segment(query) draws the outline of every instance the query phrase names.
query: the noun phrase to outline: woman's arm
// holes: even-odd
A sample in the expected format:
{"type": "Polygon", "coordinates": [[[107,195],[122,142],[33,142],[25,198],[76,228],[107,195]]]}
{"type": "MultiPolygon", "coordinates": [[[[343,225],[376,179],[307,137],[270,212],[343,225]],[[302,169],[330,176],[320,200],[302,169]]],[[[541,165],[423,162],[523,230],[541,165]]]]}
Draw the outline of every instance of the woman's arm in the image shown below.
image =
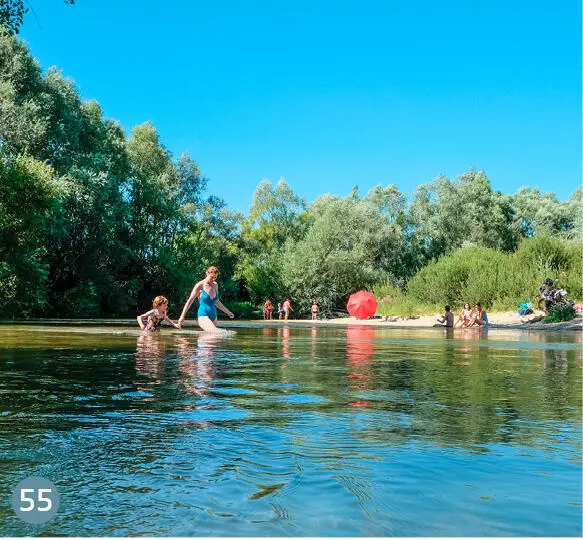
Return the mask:
{"type": "Polygon", "coordinates": [[[180,317],[177,324],[180,329],[183,323],[187,313],[195,299],[199,296],[202,290],[203,286],[201,281],[196,284],[192,290],[190,296],[186,302],[180,317]]]}
{"type": "Polygon", "coordinates": [[[231,319],[234,318],[234,314],[219,301],[221,300],[216,300],[215,302],[215,306],[229,316],[231,319]]]}

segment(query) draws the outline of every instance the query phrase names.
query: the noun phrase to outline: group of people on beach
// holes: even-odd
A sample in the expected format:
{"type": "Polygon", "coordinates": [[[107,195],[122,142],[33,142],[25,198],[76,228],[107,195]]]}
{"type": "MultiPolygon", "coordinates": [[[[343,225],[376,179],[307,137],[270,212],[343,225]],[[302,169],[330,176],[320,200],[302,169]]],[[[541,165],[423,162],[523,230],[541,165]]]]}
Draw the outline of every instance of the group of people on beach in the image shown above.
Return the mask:
{"type": "Polygon", "coordinates": [[[217,308],[224,312],[229,318],[234,318],[234,314],[220,302],[217,280],[220,272],[216,266],[210,266],[206,271],[206,275],[204,279],[195,284],[176,324],[167,316],[168,300],[163,296],[157,296],[153,302],[153,309],[137,317],[137,322],[143,331],[149,332],[158,330],[164,321],[178,329],[182,327],[187,313],[195,299],[199,299],[198,318],[198,324],[204,331],[213,332],[219,331],[216,325],[217,315],[217,308]]]}
{"type": "Polygon", "coordinates": [[[450,305],[446,305],[444,314],[436,320],[439,322],[433,326],[439,327],[440,326],[449,328],[464,327],[484,326],[488,324],[488,319],[486,311],[479,302],[473,308],[470,303],[465,303],[463,309],[458,316],[457,321],[454,322],[455,317],[451,310],[450,305]]]}
{"type": "MultiPolygon", "coordinates": [[[[291,311],[293,311],[289,298],[286,298],[283,304],[279,303],[277,305],[278,320],[288,320],[291,311]]],[[[263,314],[264,320],[272,320],[274,308],[272,303],[268,298],[263,305],[263,314]]],[[[318,302],[314,299],[311,309],[312,320],[317,320],[320,313],[320,308],[318,302]]]]}
{"type": "MultiPolygon", "coordinates": [[[[286,298],[283,303],[278,303],[277,308],[278,318],[281,320],[288,320],[291,311],[293,311],[289,298],[286,298]]],[[[273,320],[273,315],[274,307],[269,299],[265,301],[263,308],[263,312],[264,320],[273,320]]]]}

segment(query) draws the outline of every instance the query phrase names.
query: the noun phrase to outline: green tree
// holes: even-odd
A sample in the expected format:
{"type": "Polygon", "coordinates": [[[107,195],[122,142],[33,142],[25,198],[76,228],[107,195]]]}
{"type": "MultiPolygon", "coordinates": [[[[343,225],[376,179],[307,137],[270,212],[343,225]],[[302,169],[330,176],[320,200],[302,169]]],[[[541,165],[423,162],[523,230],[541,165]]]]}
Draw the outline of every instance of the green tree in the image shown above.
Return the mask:
{"type": "Polygon", "coordinates": [[[281,261],[283,246],[288,241],[295,241],[303,236],[305,229],[304,217],[306,205],[304,200],[293,192],[289,185],[282,178],[275,187],[268,181],[261,182],[255,191],[249,215],[242,223],[241,240],[242,249],[241,257],[237,266],[237,277],[241,279],[253,304],[261,304],[266,298],[280,298],[284,294],[284,287],[281,278],[281,261]]]}
{"type": "Polygon", "coordinates": [[[24,15],[28,12],[28,8],[24,5],[23,0],[0,0],[0,25],[4,26],[5,29],[13,33],[18,33],[24,19],[24,15]]]}
{"type": "Polygon", "coordinates": [[[517,220],[523,236],[528,237],[538,234],[554,235],[563,233],[568,234],[573,230],[578,212],[573,213],[568,203],[559,201],[554,193],[541,193],[538,188],[523,187],[511,197],[512,204],[515,209],[517,220]]]}
{"type": "Polygon", "coordinates": [[[20,156],[13,159],[0,156],[0,311],[13,317],[24,317],[39,314],[46,305],[49,269],[48,259],[49,251],[53,246],[52,240],[60,238],[62,225],[59,196],[59,186],[53,180],[53,171],[49,166],[30,157],[20,156]]]}
{"type": "Polygon", "coordinates": [[[373,204],[368,201],[359,201],[349,197],[347,199],[329,200],[317,216],[304,238],[296,242],[289,240],[282,255],[282,279],[286,290],[294,299],[300,310],[307,310],[314,299],[320,300],[324,310],[341,309],[349,294],[361,288],[367,288],[387,276],[378,264],[383,246],[383,242],[389,232],[386,223],[373,204]]]}
{"type": "Polygon", "coordinates": [[[275,187],[268,181],[261,182],[255,191],[250,209],[249,215],[243,226],[243,234],[245,241],[261,245],[263,250],[269,251],[282,246],[289,239],[297,240],[302,234],[301,214],[305,211],[306,205],[304,200],[293,192],[285,180],[281,179],[275,187]]]}
{"type": "Polygon", "coordinates": [[[570,232],[570,237],[577,239],[583,239],[583,187],[579,186],[571,195],[568,202],[568,212],[572,219],[573,226],[570,232]]]}
{"type": "Polygon", "coordinates": [[[443,175],[431,183],[423,185],[416,190],[410,210],[411,218],[413,223],[412,244],[419,252],[417,258],[423,263],[464,246],[482,246],[511,251],[517,248],[521,232],[516,224],[511,200],[503,194],[492,190],[489,180],[483,172],[472,169],[454,182],[443,175]]]}
{"type": "MultiPolygon", "coordinates": [[[[24,16],[28,13],[29,9],[25,4],[25,0],[0,0],[0,26],[2,26],[10,33],[18,34],[21,27],[24,21],[24,16]]],[[[76,0],[63,0],[65,4],[73,5],[76,0]]]]}
{"type": "Polygon", "coordinates": [[[375,265],[389,274],[393,283],[402,287],[406,281],[415,271],[419,264],[417,258],[415,246],[412,242],[413,222],[408,212],[408,204],[407,197],[399,191],[396,185],[390,185],[386,187],[378,186],[372,189],[363,200],[372,204],[379,214],[383,222],[384,235],[381,241],[381,247],[375,265]]]}

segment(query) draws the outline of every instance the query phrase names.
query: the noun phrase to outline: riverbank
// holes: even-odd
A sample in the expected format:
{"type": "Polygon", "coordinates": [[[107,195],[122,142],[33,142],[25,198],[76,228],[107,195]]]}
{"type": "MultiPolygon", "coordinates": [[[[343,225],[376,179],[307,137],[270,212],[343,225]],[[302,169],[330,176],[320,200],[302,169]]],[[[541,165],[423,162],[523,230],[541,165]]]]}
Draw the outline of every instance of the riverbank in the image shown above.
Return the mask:
{"type": "MultiPolygon", "coordinates": [[[[489,323],[488,328],[497,328],[527,330],[564,331],[579,331],[583,330],[583,317],[579,316],[570,321],[555,323],[544,323],[544,312],[536,312],[527,316],[521,316],[514,312],[496,312],[488,314],[489,323]]],[[[323,321],[319,324],[352,324],[373,326],[401,328],[431,328],[437,323],[437,319],[441,314],[428,315],[411,318],[401,317],[393,317],[378,319],[372,319],[360,321],[353,317],[345,318],[332,319],[328,321],[323,321]]]]}
{"type": "MultiPolygon", "coordinates": [[[[257,326],[276,327],[287,324],[299,327],[323,326],[340,327],[354,325],[371,326],[383,328],[394,328],[423,329],[432,328],[440,314],[413,317],[415,318],[397,317],[381,318],[365,320],[359,320],[353,317],[347,317],[313,321],[304,319],[276,320],[267,321],[261,320],[220,320],[218,325],[222,327],[251,326],[257,326]]],[[[556,323],[544,323],[542,319],[545,315],[541,312],[536,312],[528,316],[520,316],[515,312],[496,312],[488,313],[489,323],[488,328],[546,331],[583,331],[583,317],[579,316],[571,321],[556,323]]],[[[71,326],[124,326],[137,327],[135,319],[33,319],[21,321],[3,320],[0,324],[62,325],[71,326]]],[[[184,326],[186,328],[198,327],[195,320],[186,320],[184,326]]]]}

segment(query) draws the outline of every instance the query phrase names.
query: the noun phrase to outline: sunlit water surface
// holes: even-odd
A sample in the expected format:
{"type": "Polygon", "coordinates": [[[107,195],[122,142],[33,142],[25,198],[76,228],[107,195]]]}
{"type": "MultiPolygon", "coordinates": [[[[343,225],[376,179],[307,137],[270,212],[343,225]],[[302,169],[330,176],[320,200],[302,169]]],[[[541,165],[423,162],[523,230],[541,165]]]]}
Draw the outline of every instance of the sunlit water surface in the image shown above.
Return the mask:
{"type": "Polygon", "coordinates": [[[85,535],[380,536],[578,536],[582,534],[581,425],[581,334],[490,331],[397,330],[366,327],[336,328],[246,325],[231,338],[215,339],[187,330],[168,330],[148,337],[126,328],[0,325],[0,535],[85,535]],[[44,525],[26,525],[10,509],[10,493],[19,481],[31,474],[50,478],[61,491],[61,509],[54,520],[44,525]]]}

